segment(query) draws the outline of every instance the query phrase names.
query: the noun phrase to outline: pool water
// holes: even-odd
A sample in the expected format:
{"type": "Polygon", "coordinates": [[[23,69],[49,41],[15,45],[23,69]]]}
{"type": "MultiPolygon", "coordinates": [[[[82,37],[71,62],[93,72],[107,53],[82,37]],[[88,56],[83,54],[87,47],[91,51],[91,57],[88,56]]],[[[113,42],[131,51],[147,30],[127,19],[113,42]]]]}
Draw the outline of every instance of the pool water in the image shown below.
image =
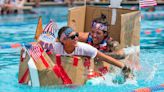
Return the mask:
{"type": "MultiPolygon", "coordinates": [[[[162,20],[151,20],[151,21],[142,19],[141,24],[141,33],[140,31],[141,38],[140,43],[141,47],[140,60],[142,66],[142,70],[136,75],[136,81],[138,82],[134,83],[130,84],[131,83],[117,85],[101,84],[93,86],[84,85],[86,86],[84,86],[67,88],[63,87],[50,87],[38,88],[30,87],[26,85],[22,85],[18,83],[18,72],[20,53],[20,48],[18,48],[0,49],[0,91],[3,92],[24,92],[22,91],[31,92],[40,92],[65,91],[63,92],[71,91],[75,92],[79,91],[86,92],[107,92],[105,91],[111,92],[109,91],[118,92],[129,92],[135,89],[143,87],[149,87],[158,85],[164,83],[164,67],[163,69],[164,63],[164,21],[162,20]],[[157,31],[157,29],[161,30],[162,31],[157,31]]],[[[3,45],[8,45],[16,43],[31,42],[35,41],[33,40],[34,36],[38,19],[39,16],[42,16],[43,24],[44,26],[48,23],[50,19],[52,19],[56,21],[59,27],[59,28],[67,24],[67,20],[68,8],[66,7],[40,7],[42,8],[37,8],[34,10],[38,13],[34,14],[16,15],[14,15],[0,16],[0,46],[3,45]]]]}

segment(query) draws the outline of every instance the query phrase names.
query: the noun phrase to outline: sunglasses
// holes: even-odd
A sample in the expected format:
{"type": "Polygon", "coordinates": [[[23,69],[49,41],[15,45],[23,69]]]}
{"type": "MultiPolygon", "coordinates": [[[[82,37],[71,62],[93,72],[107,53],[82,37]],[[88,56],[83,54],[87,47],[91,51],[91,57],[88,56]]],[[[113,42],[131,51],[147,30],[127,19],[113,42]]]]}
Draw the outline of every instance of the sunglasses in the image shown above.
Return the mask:
{"type": "Polygon", "coordinates": [[[74,35],[67,37],[70,38],[72,40],[73,40],[80,35],[77,33],[74,34],[74,35]]]}

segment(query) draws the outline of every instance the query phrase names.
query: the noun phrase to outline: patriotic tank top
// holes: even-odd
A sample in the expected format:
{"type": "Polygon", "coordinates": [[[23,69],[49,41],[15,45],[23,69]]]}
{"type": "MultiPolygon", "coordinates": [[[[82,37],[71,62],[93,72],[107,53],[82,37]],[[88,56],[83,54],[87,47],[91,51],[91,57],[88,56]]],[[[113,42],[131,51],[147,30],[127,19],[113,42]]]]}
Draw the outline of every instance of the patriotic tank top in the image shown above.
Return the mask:
{"type": "Polygon", "coordinates": [[[93,39],[90,33],[89,32],[88,38],[86,42],[87,43],[91,45],[92,46],[93,46],[99,50],[99,51],[104,52],[111,52],[111,50],[112,49],[108,48],[107,44],[108,46],[108,40],[112,41],[112,38],[109,36],[105,37],[101,42],[99,45],[94,45],[93,43],[93,39]]]}

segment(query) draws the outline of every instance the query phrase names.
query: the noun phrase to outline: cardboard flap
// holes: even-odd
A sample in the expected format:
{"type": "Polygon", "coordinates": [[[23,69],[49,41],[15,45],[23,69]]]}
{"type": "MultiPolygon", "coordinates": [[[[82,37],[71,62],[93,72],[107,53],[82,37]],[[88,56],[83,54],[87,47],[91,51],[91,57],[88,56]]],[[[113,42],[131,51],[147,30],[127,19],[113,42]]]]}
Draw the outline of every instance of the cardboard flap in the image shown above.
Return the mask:
{"type": "Polygon", "coordinates": [[[109,35],[113,38],[113,40],[120,42],[121,48],[122,48],[133,45],[139,45],[140,23],[139,18],[140,20],[140,12],[136,10],[125,9],[121,8],[113,8],[116,10],[115,13],[115,18],[113,19],[113,23],[114,25],[111,24],[112,18],[112,8],[107,7],[91,6],[84,6],[75,8],[69,10],[69,14],[68,25],[69,26],[74,28],[74,25],[76,25],[76,30],[74,31],[83,32],[89,32],[91,31],[91,27],[92,21],[96,18],[100,17],[102,13],[103,14],[106,15],[108,22],[109,25],[108,30],[109,35]],[[75,21],[73,24],[72,20],[75,21]],[[130,30],[129,32],[125,30],[130,30]],[[131,31],[133,32],[130,32],[131,31]]]}

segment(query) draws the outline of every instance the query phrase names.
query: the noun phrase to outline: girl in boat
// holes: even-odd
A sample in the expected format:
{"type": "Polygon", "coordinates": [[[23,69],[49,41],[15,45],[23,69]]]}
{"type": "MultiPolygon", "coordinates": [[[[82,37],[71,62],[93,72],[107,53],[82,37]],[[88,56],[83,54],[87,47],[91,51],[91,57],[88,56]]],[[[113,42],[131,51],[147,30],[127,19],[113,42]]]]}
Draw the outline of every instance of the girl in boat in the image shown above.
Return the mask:
{"type": "Polygon", "coordinates": [[[131,71],[130,68],[127,67],[124,63],[117,60],[107,55],[106,55],[98,50],[92,46],[88,44],[82,42],[78,42],[78,36],[79,36],[77,32],[73,31],[73,29],[69,27],[66,26],[59,29],[58,36],[58,41],[53,43],[53,52],[59,54],[67,56],[77,55],[78,56],[87,56],[93,58],[98,58],[102,61],[104,61],[111,64],[116,66],[120,68],[121,68],[125,78],[127,78],[129,75],[131,71]]]}
{"type": "Polygon", "coordinates": [[[96,48],[100,51],[109,55],[116,59],[121,59],[125,58],[125,54],[126,54],[124,50],[125,49],[119,49],[119,42],[113,40],[111,36],[109,34],[110,30],[109,29],[109,24],[107,20],[105,15],[102,14],[101,17],[97,18],[92,21],[91,31],[89,32],[79,32],[79,41],[88,43],[89,44],[96,48]]]}

